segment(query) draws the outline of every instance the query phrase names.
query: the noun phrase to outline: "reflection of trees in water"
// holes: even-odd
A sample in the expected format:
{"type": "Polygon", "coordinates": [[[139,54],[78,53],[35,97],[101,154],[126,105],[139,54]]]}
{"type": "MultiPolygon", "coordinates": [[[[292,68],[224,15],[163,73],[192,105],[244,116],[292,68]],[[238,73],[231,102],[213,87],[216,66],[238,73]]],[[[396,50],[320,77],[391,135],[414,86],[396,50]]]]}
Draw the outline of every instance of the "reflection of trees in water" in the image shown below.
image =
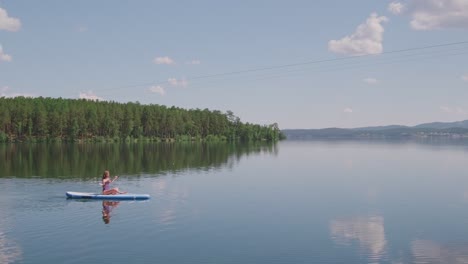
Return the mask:
{"type": "Polygon", "coordinates": [[[244,155],[261,153],[276,154],[278,150],[274,143],[260,143],[242,144],[220,143],[147,143],[135,144],[122,143],[60,144],[42,144],[0,144],[0,160],[4,161],[0,173],[0,177],[26,177],[37,176],[49,178],[83,177],[91,178],[101,174],[104,169],[112,169],[113,174],[123,174],[156,173],[173,172],[188,169],[208,169],[225,166],[231,166],[244,155]]]}
{"type": "Polygon", "coordinates": [[[415,240],[411,243],[411,247],[413,258],[413,263],[425,263],[429,264],[436,263],[448,263],[455,264],[468,263],[468,245],[466,244],[441,245],[433,241],[425,240],[415,240]]]}
{"type": "Polygon", "coordinates": [[[336,244],[349,246],[354,241],[358,241],[361,250],[368,256],[369,260],[378,262],[387,252],[387,242],[385,237],[383,216],[370,216],[368,217],[357,217],[345,219],[332,220],[329,225],[332,239],[336,244]]]}

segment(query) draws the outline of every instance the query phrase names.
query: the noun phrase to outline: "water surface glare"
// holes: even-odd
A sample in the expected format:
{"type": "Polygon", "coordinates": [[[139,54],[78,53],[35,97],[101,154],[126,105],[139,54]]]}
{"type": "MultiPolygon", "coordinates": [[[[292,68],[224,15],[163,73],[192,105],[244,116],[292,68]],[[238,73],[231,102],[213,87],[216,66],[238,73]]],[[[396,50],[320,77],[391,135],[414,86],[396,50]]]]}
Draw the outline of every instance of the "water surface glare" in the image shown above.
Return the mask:
{"type": "Polygon", "coordinates": [[[468,263],[468,142],[308,141],[284,141],[274,145],[187,144],[83,145],[0,145],[0,263],[279,263],[468,263]],[[99,191],[99,179],[103,169],[110,169],[112,175],[120,175],[114,186],[133,193],[148,193],[152,198],[147,201],[122,201],[118,202],[65,199],[65,191],[99,191]]]}

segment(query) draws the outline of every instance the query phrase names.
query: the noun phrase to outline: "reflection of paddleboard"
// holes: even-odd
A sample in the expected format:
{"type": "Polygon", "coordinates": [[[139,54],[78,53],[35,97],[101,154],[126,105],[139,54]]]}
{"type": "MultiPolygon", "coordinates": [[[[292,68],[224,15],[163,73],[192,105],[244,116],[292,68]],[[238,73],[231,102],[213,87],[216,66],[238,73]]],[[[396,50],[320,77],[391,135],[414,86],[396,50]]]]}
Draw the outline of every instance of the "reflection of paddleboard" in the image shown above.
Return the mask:
{"type": "Polygon", "coordinates": [[[145,200],[150,198],[150,194],[132,194],[128,193],[124,194],[109,195],[105,195],[97,193],[72,192],[68,191],[70,192],[66,192],[66,196],[69,198],[82,199],[92,199],[113,200],[145,200]]]}

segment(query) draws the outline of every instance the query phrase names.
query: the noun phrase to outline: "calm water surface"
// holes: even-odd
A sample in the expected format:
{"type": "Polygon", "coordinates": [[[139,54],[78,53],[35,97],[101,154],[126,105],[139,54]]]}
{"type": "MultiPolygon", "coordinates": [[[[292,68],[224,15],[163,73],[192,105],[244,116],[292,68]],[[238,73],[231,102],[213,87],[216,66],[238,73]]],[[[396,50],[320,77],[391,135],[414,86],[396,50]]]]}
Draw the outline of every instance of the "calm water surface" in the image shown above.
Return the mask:
{"type": "Polygon", "coordinates": [[[0,263],[376,263],[468,263],[468,143],[330,141],[285,141],[274,145],[173,144],[17,145],[0,145],[0,263]],[[121,176],[115,185],[132,193],[148,193],[153,197],[148,201],[128,201],[116,202],[66,200],[64,191],[99,191],[99,179],[103,169],[110,169],[112,174],[121,176]]]}

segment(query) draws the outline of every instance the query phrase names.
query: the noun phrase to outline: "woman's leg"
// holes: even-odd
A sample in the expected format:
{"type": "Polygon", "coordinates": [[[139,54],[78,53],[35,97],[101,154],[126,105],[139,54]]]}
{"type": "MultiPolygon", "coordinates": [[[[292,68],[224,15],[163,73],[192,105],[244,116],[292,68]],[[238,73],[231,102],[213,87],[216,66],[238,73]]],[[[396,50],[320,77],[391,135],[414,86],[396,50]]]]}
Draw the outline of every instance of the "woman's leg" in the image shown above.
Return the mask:
{"type": "Polygon", "coordinates": [[[112,189],[103,191],[103,194],[106,195],[113,195],[120,194],[124,194],[127,192],[120,192],[118,188],[114,188],[112,189]]]}
{"type": "Polygon", "coordinates": [[[101,194],[108,195],[114,195],[119,193],[114,189],[109,189],[111,190],[107,190],[103,191],[103,193],[101,194]]]}
{"type": "Polygon", "coordinates": [[[128,192],[122,192],[117,188],[115,188],[118,194],[125,194],[128,192]]]}

